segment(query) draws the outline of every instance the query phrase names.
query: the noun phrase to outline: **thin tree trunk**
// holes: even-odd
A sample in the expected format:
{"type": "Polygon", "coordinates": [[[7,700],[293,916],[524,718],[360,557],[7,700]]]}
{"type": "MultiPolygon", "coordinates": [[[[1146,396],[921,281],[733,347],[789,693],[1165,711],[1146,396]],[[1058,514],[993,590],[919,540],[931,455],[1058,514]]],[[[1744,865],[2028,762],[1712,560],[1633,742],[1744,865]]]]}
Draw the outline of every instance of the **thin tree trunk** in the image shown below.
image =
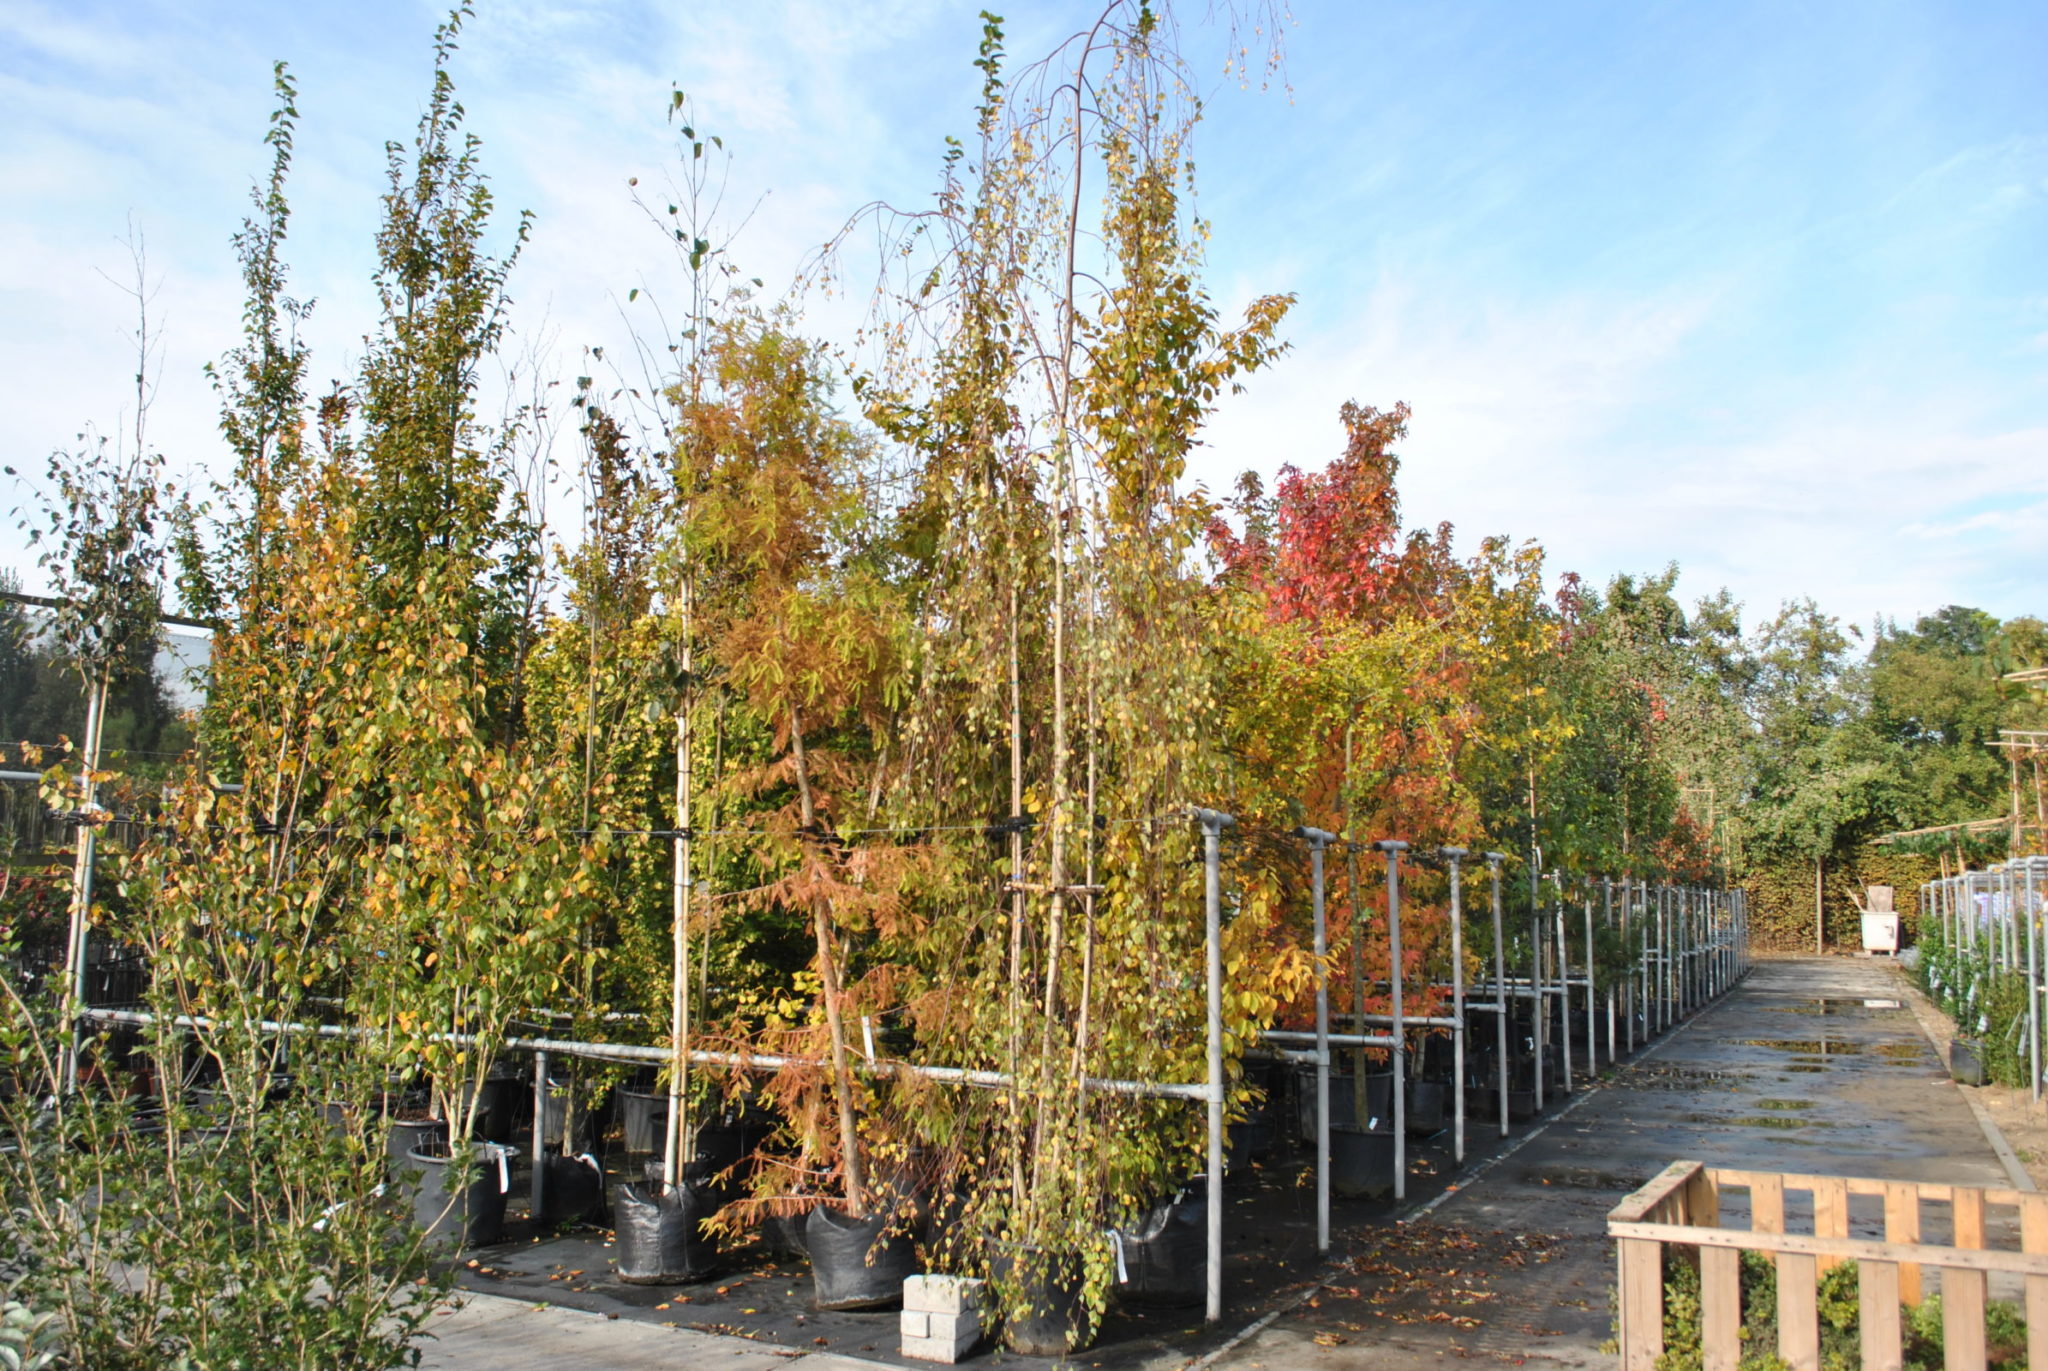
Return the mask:
{"type": "Polygon", "coordinates": [[[1021,688],[1019,654],[1019,600],[1014,586],[1010,593],[1008,670],[1010,694],[1010,811],[1011,919],[1010,924],[1008,1029],[1006,1047],[1006,1065],[1011,1083],[1008,1098],[1011,1139],[1011,1197],[1013,1205],[1020,1203],[1024,1192],[1024,1113],[1018,1076],[1020,1037],[1022,1030],[1023,929],[1025,920],[1021,688]]]}
{"type": "Polygon", "coordinates": [[[1824,893],[1824,857],[1816,856],[1815,863],[1814,896],[1816,955],[1825,955],[1824,893]]]}
{"type": "MultiPolygon", "coordinates": [[[[812,900],[813,923],[831,1047],[835,1093],[841,1142],[842,1166],[848,1213],[857,1218],[865,1213],[851,1074],[842,1014],[840,980],[831,932],[830,901],[819,895],[812,900]]],[[[806,847],[811,861],[824,861],[800,718],[794,704],[790,708],[791,739],[806,847]]]]}
{"type": "Polygon", "coordinates": [[[81,793],[81,808],[89,817],[77,828],[66,988],[72,998],[73,1028],[69,1050],[65,1060],[65,1085],[68,1093],[77,1089],[84,1038],[85,963],[88,947],[97,830],[89,819],[96,798],[96,781],[109,685],[108,673],[103,670],[93,687],[89,700],[81,793]]]}

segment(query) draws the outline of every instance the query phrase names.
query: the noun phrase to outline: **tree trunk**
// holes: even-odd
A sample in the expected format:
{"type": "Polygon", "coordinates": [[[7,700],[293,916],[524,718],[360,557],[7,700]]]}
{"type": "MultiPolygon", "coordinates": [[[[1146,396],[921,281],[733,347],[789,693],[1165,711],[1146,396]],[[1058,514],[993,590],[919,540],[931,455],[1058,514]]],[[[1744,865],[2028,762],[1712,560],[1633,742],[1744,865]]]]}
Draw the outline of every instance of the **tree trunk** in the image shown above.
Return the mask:
{"type": "Polygon", "coordinates": [[[1824,892],[1824,856],[1815,856],[1814,900],[1816,943],[1816,955],[1825,955],[1824,892]]]}
{"type": "MultiPolygon", "coordinates": [[[[863,1190],[853,1096],[853,1087],[842,1015],[840,982],[831,933],[829,900],[821,895],[812,900],[813,925],[831,1048],[835,1100],[837,1108],[847,1212],[855,1218],[864,1216],[863,1190]]],[[[816,824],[815,802],[808,774],[806,752],[798,713],[793,704],[790,708],[791,739],[808,860],[823,860],[816,824]]]]}

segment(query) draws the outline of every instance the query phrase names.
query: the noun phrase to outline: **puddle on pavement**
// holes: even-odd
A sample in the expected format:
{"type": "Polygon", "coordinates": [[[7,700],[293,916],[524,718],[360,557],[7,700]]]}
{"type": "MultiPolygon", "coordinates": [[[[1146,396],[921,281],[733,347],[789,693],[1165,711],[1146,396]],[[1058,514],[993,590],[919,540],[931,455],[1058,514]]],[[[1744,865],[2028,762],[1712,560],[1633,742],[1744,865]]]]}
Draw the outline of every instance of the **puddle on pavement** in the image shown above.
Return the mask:
{"type": "Polygon", "coordinates": [[[1807,1110],[1814,1107],[1814,1102],[1810,1100],[1799,1100],[1766,1098],[1756,1101],[1755,1107],[1762,1110],[1778,1112],[1807,1110]]]}
{"type": "Polygon", "coordinates": [[[1892,1061],[1915,1063],[1921,1063],[1929,1059],[1929,1050],[1926,1045],[1916,1042],[1903,1042],[1876,1045],[1871,1050],[1878,1055],[1892,1061]]]}
{"type": "Polygon", "coordinates": [[[1764,1012],[1824,1016],[1856,1016],[1871,1012],[1901,1010],[1904,1006],[1902,1001],[1894,999],[1841,999],[1823,998],[1801,1004],[1760,1006],[1764,1012]]]}
{"type": "Polygon", "coordinates": [[[1823,1128],[1834,1126],[1827,1121],[1780,1114],[1766,1114],[1742,1116],[1725,1116],[1706,1114],[1690,1114],[1683,1117],[1686,1122],[1703,1125],[1790,1131],[1816,1127],[1823,1128]]]}
{"type": "Polygon", "coordinates": [[[1833,1056],[1858,1054],[1864,1049],[1860,1043],[1840,1042],[1828,1039],[1800,1039],[1754,1038],[1735,1040],[1735,1045],[1753,1047],[1824,1059],[1833,1056]]]}
{"type": "Polygon", "coordinates": [[[1557,1187],[1627,1193],[1639,1188],[1653,1178],[1649,1175],[1635,1176],[1602,1172],[1588,1168],[1560,1168],[1549,1170],[1532,1170],[1525,1173],[1525,1178],[1536,1180],[1540,1183],[1557,1187]]]}
{"type": "Polygon", "coordinates": [[[1800,1073],[1821,1073],[1827,1070],[1826,1066],[1811,1064],[1792,1064],[1784,1068],[1787,1072],[1800,1073]]]}
{"type": "Polygon", "coordinates": [[[1633,1070],[1627,1082],[1628,1088],[1644,1090],[1689,1091],[1708,1089],[1735,1089],[1753,1079],[1751,1073],[1714,1071],[1695,1068],[1642,1066],[1633,1070]]]}

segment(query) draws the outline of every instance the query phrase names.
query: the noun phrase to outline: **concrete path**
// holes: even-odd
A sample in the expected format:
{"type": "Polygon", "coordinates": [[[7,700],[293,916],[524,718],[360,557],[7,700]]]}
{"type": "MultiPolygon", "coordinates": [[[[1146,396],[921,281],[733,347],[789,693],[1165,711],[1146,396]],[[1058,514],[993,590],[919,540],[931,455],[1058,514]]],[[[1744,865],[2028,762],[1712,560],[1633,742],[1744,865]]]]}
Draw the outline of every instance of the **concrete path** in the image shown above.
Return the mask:
{"type": "MultiPolygon", "coordinates": [[[[1369,1366],[1395,1371],[1466,1361],[1610,1367],[1612,1264],[1604,1216],[1623,1196],[1678,1158],[1731,1167],[2005,1185],[2013,1182],[1965,1093],[1950,1082],[1917,1014],[1904,974],[1888,962],[1833,957],[1766,960],[1727,998],[1494,1149],[1401,1217],[1352,1210],[1336,1233],[1332,1263],[1317,1274],[1312,1249],[1292,1293],[1281,1287],[1264,1321],[1231,1337],[1194,1328],[1183,1338],[1134,1342],[1109,1360],[1122,1367],[1299,1368],[1303,1371],[1369,1366]]],[[[472,1291],[461,1309],[436,1319],[421,1365],[439,1371],[509,1371],[531,1365],[562,1371],[689,1367],[725,1371],[853,1371],[897,1363],[888,1318],[861,1337],[831,1339],[876,1360],[803,1349],[813,1328],[774,1343],[659,1323],[686,1317],[664,1303],[640,1310],[620,1294],[539,1273],[525,1278],[556,1304],[472,1291]]],[[[557,1243],[490,1259],[503,1269],[573,1259],[571,1277],[604,1266],[606,1255],[593,1238],[588,1253],[557,1243]]],[[[750,1290],[777,1282],[741,1274],[730,1298],[760,1301],[750,1290]]],[[[1239,1203],[1276,1209],[1288,1192],[1244,1196],[1239,1203]]],[[[727,1291],[698,1294],[700,1305],[727,1291]]],[[[1492,1130],[1475,1124],[1475,1143],[1492,1130]]]]}
{"type": "Polygon", "coordinates": [[[766,1348],[746,1339],[677,1328],[664,1328],[551,1305],[541,1305],[487,1294],[463,1293],[460,1306],[435,1317],[428,1326],[433,1340],[423,1343],[422,1371],[517,1371],[529,1367],[560,1371],[672,1371],[679,1367],[696,1371],[874,1371],[877,1364],[849,1357],[766,1348]]]}
{"type": "Polygon", "coordinates": [[[1347,1230],[1329,1282],[1318,1294],[1206,1364],[1226,1368],[1414,1368],[1465,1360],[1610,1367],[1612,1256],[1603,1221],[1612,1205],[1675,1159],[1697,1159],[1716,1166],[2003,1186],[2015,1183],[1962,1091],[1950,1081],[1914,1012],[1903,971],[1887,961],[1835,958],[1764,960],[1730,996],[1575,1098],[1541,1129],[1391,1234],[1383,1229],[1347,1230]]]}

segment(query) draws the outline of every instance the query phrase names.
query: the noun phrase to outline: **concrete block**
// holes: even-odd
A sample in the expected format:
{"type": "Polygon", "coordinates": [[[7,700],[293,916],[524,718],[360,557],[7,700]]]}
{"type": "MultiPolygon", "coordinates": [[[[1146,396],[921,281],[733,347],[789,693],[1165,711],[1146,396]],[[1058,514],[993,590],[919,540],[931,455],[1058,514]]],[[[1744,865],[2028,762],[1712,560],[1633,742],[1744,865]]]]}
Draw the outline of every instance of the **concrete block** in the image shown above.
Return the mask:
{"type": "Polygon", "coordinates": [[[930,1320],[931,1316],[925,1312],[905,1308],[900,1315],[900,1333],[905,1340],[925,1338],[931,1336],[930,1320]]]}
{"type": "Polygon", "coordinates": [[[936,1316],[932,1336],[903,1338],[900,1347],[901,1355],[910,1358],[948,1364],[956,1363],[971,1353],[980,1340],[981,1331],[978,1318],[958,1318],[954,1316],[936,1316]],[[957,1327],[944,1331],[937,1326],[940,1320],[953,1324],[957,1320],[957,1327]],[[944,1335],[950,1330],[951,1336],[944,1335]]]}
{"type": "Polygon", "coordinates": [[[985,1282],[979,1279],[945,1275],[916,1275],[905,1279],[903,1300],[904,1308],[943,1314],[957,1314],[986,1307],[985,1282]]]}

